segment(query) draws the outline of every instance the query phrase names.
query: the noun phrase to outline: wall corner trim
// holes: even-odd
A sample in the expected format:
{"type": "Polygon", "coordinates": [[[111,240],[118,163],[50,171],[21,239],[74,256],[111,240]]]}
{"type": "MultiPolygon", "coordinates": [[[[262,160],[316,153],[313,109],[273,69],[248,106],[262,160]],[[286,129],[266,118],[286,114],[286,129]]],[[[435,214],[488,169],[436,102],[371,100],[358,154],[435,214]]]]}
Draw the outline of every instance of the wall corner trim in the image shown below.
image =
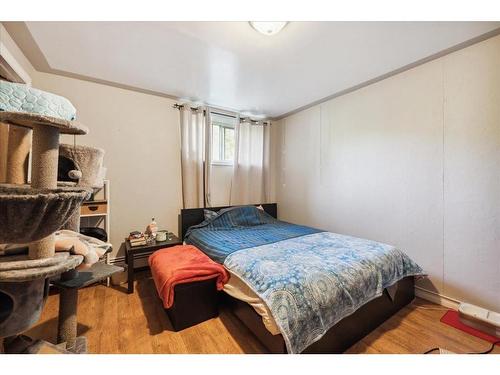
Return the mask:
{"type": "Polygon", "coordinates": [[[24,83],[31,86],[32,80],[30,74],[24,70],[20,63],[16,59],[13,54],[9,51],[7,47],[4,43],[0,41],[0,70],[6,78],[14,82],[24,83]]]}
{"type": "Polygon", "coordinates": [[[379,76],[360,83],[351,87],[346,88],[326,97],[322,98],[270,119],[273,121],[278,121],[313,107],[317,106],[341,96],[346,95],[394,76],[432,61],[468,47],[494,37],[500,35],[500,27],[465,41],[428,56],[386,73],[379,76]]]}

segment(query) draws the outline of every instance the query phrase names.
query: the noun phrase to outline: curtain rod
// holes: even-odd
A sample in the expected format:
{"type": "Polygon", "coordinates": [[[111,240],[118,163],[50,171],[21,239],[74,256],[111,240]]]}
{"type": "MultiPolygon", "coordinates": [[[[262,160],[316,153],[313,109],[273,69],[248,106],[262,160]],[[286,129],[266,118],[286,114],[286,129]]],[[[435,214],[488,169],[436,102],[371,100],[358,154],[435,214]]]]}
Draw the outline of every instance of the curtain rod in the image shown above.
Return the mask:
{"type": "MultiPolygon", "coordinates": [[[[255,124],[261,123],[264,125],[270,125],[270,121],[266,120],[267,121],[261,120],[253,120],[249,117],[239,117],[240,122],[244,122],[246,121],[255,124]]],[[[220,113],[215,110],[215,111],[210,112],[219,115],[228,117],[237,118],[237,116],[231,115],[224,113],[220,113]]],[[[172,107],[176,109],[181,109],[185,107],[185,105],[176,103],[172,107]]],[[[197,111],[202,107],[188,107],[193,111],[197,111]]],[[[204,109],[203,111],[204,115],[206,112],[204,109]]]]}
{"type": "Polygon", "coordinates": [[[241,118],[240,117],[240,122],[244,122],[246,121],[251,123],[252,124],[257,124],[262,123],[262,125],[269,125],[271,124],[270,121],[258,120],[253,120],[247,117],[241,118]]]}
{"type": "MultiPolygon", "coordinates": [[[[173,108],[177,109],[181,110],[180,109],[184,108],[184,105],[182,104],[175,103],[173,106],[173,108]]],[[[197,111],[201,108],[199,107],[190,107],[190,109],[194,111],[197,111]]]]}

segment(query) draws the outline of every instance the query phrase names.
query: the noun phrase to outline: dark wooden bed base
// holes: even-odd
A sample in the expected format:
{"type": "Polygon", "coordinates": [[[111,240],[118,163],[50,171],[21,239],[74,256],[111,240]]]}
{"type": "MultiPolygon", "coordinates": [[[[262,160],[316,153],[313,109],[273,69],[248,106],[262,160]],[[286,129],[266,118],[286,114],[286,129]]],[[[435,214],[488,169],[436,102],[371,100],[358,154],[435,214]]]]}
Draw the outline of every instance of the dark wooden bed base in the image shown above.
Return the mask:
{"type": "MultiPolygon", "coordinates": [[[[364,305],[349,316],[341,320],[334,326],[319,340],[308,347],[303,353],[341,353],[368,334],[414,299],[414,277],[408,277],[399,281],[397,291],[393,300],[385,290],[381,297],[376,298],[364,305]]],[[[223,302],[229,306],[232,312],[259,340],[271,353],[287,353],[285,343],[281,335],[272,335],[265,327],[259,314],[248,304],[223,293],[223,302]]],[[[203,208],[199,209],[182,209],[179,218],[179,234],[183,240],[188,227],[201,223],[204,219],[203,208]]],[[[264,210],[277,219],[277,203],[262,204],[264,210]]],[[[227,207],[212,207],[211,210],[218,211],[227,207]]]]}
{"type": "MultiPolygon", "coordinates": [[[[412,276],[399,281],[397,293],[392,301],[387,292],[359,308],[356,312],[340,321],[334,326],[319,340],[308,347],[303,353],[342,353],[372,331],[406,305],[414,299],[414,281],[412,276]]],[[[259,340],[271,353],[287,353],[285,343],[281,335],[272,335],[265,327],[262,321],[262,317],[248,304],[223,293],[223,300],[230,308],[232,312],[259,340]]]]}

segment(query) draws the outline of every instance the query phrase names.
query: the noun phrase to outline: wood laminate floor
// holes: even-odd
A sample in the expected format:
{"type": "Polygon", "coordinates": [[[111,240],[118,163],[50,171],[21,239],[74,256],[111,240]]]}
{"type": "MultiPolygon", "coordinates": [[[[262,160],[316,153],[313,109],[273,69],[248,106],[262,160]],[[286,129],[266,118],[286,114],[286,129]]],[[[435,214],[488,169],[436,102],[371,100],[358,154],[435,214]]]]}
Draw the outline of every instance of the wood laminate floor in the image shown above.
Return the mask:
{"type": "MultiPolygon", "coordinates": [[[[243,325],[229,311],[222,311],[219,317],[179,332],[173,332],[169,321],[157,296],[153,281],[148,272],[141,272],[137,277],[135,294],[126,294],[125,286],[115,287],[108,287],[97,285],[80,290],[78,310],[78,334],[87,336],[89,353],[266,353],[265,349],[243,325]]],[[[444,313],[441,307],[417,298],[413,303],[403,309],[370,334],[351,347],[346,353],[422,353],[431,348],[439,346],[458,353],[472,351],[484,351],[490,347],[489,343],[448,326],[438,321],[444,313]]],[[[30,336],[47,340],[55,344],[59,296],[55,294],[49,296],[40,321],[26,333],[30,336]]],[[[500,347],[496,346],[494,353],[500,353],[500,347]]]]}

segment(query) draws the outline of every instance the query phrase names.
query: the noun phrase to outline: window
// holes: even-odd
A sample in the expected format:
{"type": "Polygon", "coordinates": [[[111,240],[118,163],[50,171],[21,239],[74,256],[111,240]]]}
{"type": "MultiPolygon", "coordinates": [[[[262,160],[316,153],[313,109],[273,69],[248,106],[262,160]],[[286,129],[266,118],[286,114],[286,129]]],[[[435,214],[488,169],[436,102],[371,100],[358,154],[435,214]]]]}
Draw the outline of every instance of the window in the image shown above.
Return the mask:
{"type": "Polygon", "coordinates": [[[211,114],[212,148],[212,164],[228,165],[232,165],[234,160],[235,144],[235,126],[237,119],[229,116],[218,114],[211,114]]]}

